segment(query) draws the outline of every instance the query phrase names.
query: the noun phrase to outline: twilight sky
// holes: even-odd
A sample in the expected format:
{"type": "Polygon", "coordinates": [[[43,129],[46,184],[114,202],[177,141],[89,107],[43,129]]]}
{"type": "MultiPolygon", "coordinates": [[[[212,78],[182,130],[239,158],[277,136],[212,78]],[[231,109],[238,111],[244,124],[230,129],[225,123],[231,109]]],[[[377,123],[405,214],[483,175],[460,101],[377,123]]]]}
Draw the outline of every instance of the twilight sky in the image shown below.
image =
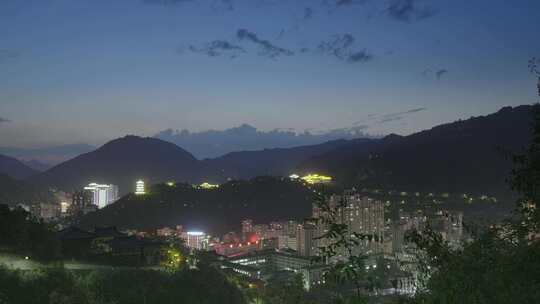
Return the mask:
{"type": "Polygon", "coordinates": [[[125,134],[152,135],[169,128],[196,131],[228,128],[246,123],[263,130],[286,129],[315,132],[352,127],[373,135],[396,133],[405,135],[442,123],[493,112],[504,106],[536,102],[535,78],[527,70],[527,61],[534,56],[540,56],[540,0],[173,0],[0,0],[0,146],[34,147],[82,142],[96,145],[125,134]]]}

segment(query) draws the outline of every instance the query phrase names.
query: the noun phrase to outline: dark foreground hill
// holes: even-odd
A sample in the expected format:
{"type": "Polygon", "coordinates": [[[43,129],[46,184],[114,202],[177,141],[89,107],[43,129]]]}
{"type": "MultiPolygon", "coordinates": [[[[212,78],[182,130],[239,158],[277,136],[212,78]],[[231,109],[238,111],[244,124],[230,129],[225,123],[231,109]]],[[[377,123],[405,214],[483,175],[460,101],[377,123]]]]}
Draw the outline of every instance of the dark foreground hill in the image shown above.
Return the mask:
{"type": "Polygon", "coordinates": [[[131,194],[124,197],[116,203],[82,218],[80,224],[84,227],[105,226],[114,225],[120,228],[148,229],[166,226],[183,225],[189,229],[200,229],[206,231],[216,231],[220,232],[238,228],[241,220],[249,218],[257,222],[267,223],[273,220],[296,219],[306,218],[310,215],[313,198],[313,191],[302,184],[285,179],[270,177],[261,177],[246,181],[233,181],[225,183],[216,189],[208,190],[198,189],[186,184],[177,184],[173,186],[162,184],[154,186],[147,195],[138,196],[131,194]]]}
{"type": "Polygon", "coordinates": [[[388,136],[379,141],[361,142],[355,141],[320,156],[312,158],[301,165],[303,171],[320,171],[334,176],[343,183],[350,185],[413,191],[487,194],[509,196],[511,192],[506,182],[513,164],[505,155],[504,150],[517,152],[527,146],[532,136],[532,120],[533,106],[520,106],[515,108],[507,107],[493,114],[442,125],[404,137],[395,135],[388,136]]]}

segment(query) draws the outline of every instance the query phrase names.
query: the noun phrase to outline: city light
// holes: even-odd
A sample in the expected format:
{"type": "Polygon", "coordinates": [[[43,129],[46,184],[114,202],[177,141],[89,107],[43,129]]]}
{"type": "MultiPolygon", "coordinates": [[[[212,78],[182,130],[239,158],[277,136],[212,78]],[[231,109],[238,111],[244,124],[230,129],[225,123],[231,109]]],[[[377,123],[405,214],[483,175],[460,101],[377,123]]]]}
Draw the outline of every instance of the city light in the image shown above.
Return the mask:
{"type": "Polygon", "coordinates": [[[146,194],[145,188],[145,184],[144,181],[140,180],[136,182],[136,189],[135,194],[138,195],[142,195],[146,194]]]}
{"type": "Polygon", "coordinates": [[[203,189],[207,190],[219,188],[219,185],[217,184],[211,184],[207,182],[205,182],[199,185],[200,190],[201,189],[203,189]]]}
{"type": "Polygon", "coordinates": [[[119,188],[115,185],[101,184],[95,183],[91,183],[83,189],[92,193],[92,204],[96,206],[101,209],[105,207],[110,204],[114,203],[118,198],[119,188]]]}
{"type": "Polygon", "coordinates": [[[307,183],[310,184],[316,184],[329,183],[332,181],[332,177],[328,176],[321,175],[317,174],[308,174],[310,175],[303,176],[301,179],[307,183]]]}

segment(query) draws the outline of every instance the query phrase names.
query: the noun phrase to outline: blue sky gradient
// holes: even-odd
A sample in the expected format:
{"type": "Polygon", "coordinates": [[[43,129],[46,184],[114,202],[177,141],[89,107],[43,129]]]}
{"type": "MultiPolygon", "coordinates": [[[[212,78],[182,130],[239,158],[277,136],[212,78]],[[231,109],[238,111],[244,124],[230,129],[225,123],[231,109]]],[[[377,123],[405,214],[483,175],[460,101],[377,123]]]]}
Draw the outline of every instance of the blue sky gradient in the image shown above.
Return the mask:
{"type": "Polygon", "coordinates": [[[505,105],[529,104],[536,101],[535,78],[528,72],[527,63],[532,56],[540,56],[540,1],[454,0],[357,0],[43,0],[2,0],[0,4],[0,134],[3,146],[32,147],[83,142],[95,145],[126,134],[152,135],[169,128],[196,131],[228,128],[246,123],[265,131],[280,128],[316,132],[362,125],[367,133],[374,135],[396,133],[405,135],[442,123],[493,112],[505,105]],[[401,115],[399,119],[385,120],[380,117],[419,108],[425,109],[401,115]],[[341,40],[346,34],[355,39],[351,44],[341,40]]]}

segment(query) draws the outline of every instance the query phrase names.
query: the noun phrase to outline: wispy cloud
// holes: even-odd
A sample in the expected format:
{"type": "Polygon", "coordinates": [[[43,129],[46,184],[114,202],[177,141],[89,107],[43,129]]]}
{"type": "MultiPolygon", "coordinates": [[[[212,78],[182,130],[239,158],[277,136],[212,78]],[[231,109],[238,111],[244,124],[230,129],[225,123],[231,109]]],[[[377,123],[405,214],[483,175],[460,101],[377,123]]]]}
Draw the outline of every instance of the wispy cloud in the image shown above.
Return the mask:
{"type": "Polygon", "coordinates": [[[372,114],[368,115],[366,119],[355,122],[354,125],[359,126],[365,126],[370,127],[373,125],[383,124],[403,120],[408,116],[416,113],[426,111],[428,108],[423,107],[419,108],[415,108],[408,110],[399,112],[384,114],[372,114]]]}
{"type": "Polygon", "coordinates": [[[418,0],[391,0],[386,10],[387,13],[392,19],[403,22],[410,22],[422,20],[433,16],[438,12],[436,10],[428,6],[421,6],[418,4],[418,0]]]}
{"type": "Polygon", "coordinates": [[[438,81],[439,80],[444,76],[444,75],[448,73],[448,70],[444,69],[441,69],[437,70],[435,74],[438,81]]]}
{"type": "Polygon", "coordinates": [[[331,39],[327,41],[323,41],[319,44],[318,49],[321,53],[333,56],[338,59],[344,61],[352,63],[363,62],[369,61],[373,59],[373,55],[369,53],[366,49],[360,50],[353,50],[352,48],[355,42],[355,38],[350,34],[347,33],[345,34],[334,35],[331,39]]]}
{"type": "Polygon", "coordinates": [[[314,10],[313,9],[309,7],[305,7],[304,9],[303,16],[303,20],[307,20],[312,19],[314,12],[314,10]]]}
{"type": "Polygon", "coordinates": [[[197,0],[142,0],[143,3],[148,4],[161,5],[165,6],[178,4],[191,2],[195,2],[197,0]]]}
{"type": "Polygon", "coordinates": [[[429,78],[433,78],[432,77],[438,80],[440,80],[444,77],[443,76],[450,72],[447,69],[443,68],[439,68],[434,70],[430,68],[428,68],[423,71],[422,72],[422,76],[429,78]]]}
{"type": "Polygon", "coordinates": [[[275,58],[282,55],[289,56],[294,55],[294,52],[291,50],[276,46],[270,41],[259,38],[257,34],[246,29],[239,29],[236,34],[237,38],[241,41],[246,41],[255,44],[260,48],[259,55],[264,56],[271,58],[275,58]]]}
{"type": "Polygon", "coordinates": [[[234,44],[225,40],[214,40],[214,41],[207,43],[202,46],[198,47],[192,45],[188,47],[188,50],[192,52],[206,55],[212,57],[220,56],[225,55],[231,58],[235,58],[237,56],[241,53],[246,53],[245,49],[240,46],[234,44]]]}

